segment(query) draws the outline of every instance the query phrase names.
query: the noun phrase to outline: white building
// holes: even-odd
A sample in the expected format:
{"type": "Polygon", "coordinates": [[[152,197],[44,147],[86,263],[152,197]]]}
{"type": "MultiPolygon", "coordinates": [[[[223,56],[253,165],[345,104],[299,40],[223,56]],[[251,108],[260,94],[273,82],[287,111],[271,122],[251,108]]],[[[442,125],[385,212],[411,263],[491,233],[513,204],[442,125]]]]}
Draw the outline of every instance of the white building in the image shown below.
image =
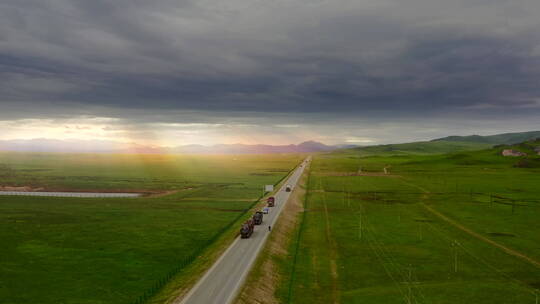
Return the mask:
{"type": "Polygon", "coordinates": [[[512,156],[517,157],[524,156],[528,155],[526,153],[511,149],[505,149],[502,151],[502,155],[505,156],[512,156]]]}

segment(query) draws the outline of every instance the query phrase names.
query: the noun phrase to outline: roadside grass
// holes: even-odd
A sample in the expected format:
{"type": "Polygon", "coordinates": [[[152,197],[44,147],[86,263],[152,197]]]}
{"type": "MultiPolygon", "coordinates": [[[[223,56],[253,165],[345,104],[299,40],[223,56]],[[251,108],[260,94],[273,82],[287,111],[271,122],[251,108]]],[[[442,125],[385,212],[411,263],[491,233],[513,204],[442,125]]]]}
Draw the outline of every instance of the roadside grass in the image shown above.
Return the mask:
{"type": "Polygon", "coordinates": [[[437,155],[385,155],[362,157],[355,152],[328,153],[314,157],[304,220],[299,236],[298,255],[293,267],[294,279],[283,280],[281,290],[290,288],[292,292],[290,298],[283,293],[282,303],[534,303],[540,287],[540,269],[527,261],[508,254],[499,248],[477,238],[434,215],[425,208],[426,204],[480,235],[536,260],[540,259],[540,213],[539,192],[540,176],[537,168],[513,168],[516,159],[502,158],[496,150],[488,150],[437,155]],[[389,168],[388,176],[340,175],[335,172],[356,173],[360,166],[363,172],[382,172],[383,168],[389,168]]]}
{"type": "Polygon", "coordinates": [[[163,303],[178,303],[189,290],[212,265],[227,248],[234,239],[238,237],[240,224],[252,216],[253,210],[260,210],[266,206],[266,198],[275,194],[275,192],[283,186],[286,180],[297,167],[296,166],[291,169],[277,181],[274,184],[274,191],[266,193],[262,198],[255,202],[252,202],[250,210],[245,210],[244,214],[229,224],[229,227],[222,232],[217,239],[213,242],[184,270],[175,275],[153,296],[151,296],[147,302],[156,304],[163,303]]]}
{"type": "Polygon", "coordinates": [[[310,172],[310,165],[308,164],[304,172],[287,203],[274,226],[268,239],[261,251],[247,277],[246,282],[239,293],[234,303],[243,304],[259,303],[264,304],[283,303],[282,297],[287,291],[278,289],[284,286],[277,283],[290,279],[291,274],[290,267],[294,258],[294,251],[290,249],[295,243],[295,237],[298,233],[299,225],[303,211],[303,206],[307,193],[307,184],[309,180],[310,172]]]}
{"type": "Polygon", "coordinates": [[[76,189],[100,190],[109,189],[180,190],[164,197],[118,198],[71,198],[0,196],[0,298],[3,303],[133,303],[145,293],[157,293],[152,288],[165,279],[176,268],[179,274],[195,269],[199,259],[220,242],[226,243],[233,234],[232,224],[243,214],[262,193],[262,185],[276,183],[302,159],[300,155],[233,156],[202,156],[192,157],[170,156],[94,155],[2,153],[0,157],[2,186],[28,186],[71,190],[76,189]],[[138,163],[137,158],[146,159],[138,163]]]}

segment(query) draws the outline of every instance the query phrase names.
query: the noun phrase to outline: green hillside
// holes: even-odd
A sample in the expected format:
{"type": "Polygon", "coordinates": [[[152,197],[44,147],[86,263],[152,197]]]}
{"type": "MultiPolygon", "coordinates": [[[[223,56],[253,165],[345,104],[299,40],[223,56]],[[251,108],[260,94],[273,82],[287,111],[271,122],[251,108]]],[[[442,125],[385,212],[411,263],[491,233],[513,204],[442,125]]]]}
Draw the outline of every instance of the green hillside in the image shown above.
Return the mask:
{"type": "Polygon", "coordinates": [[[493,145],[485,143],[465,142],[441,141],[427,141],[425,142],[417,142],[398,144],[392,144],[372,146],[355,148],[353,149],[367,155],[384,153],[385,154],[437,154],[461,151],[465,151],[480,150],[488,148],[493,145]]]}
{"type": "Polygon", "coordinates": [[[429,141],[425,141],[397,144],[390,144],[353,148],[353,150],[365,155],[381,154],[439,154],[466,151],[471,151],[488,149],[495,145],[511,145],[537,139],[540,138],[540,131],[529,131],[531,132],[508,133],[486,136],[475,135],[465,136],[450,136],[429,141]]]}
{"type": "Polygon", "coordinates": [[[540,137],[540,131],[531,131],[529,132],[507,133],[488,136],[473,135],[467,136],[450,136],[433,140],[431,142],[466,142],[471,143],[498,144],[513,144],[535,139],[540,137]]]}

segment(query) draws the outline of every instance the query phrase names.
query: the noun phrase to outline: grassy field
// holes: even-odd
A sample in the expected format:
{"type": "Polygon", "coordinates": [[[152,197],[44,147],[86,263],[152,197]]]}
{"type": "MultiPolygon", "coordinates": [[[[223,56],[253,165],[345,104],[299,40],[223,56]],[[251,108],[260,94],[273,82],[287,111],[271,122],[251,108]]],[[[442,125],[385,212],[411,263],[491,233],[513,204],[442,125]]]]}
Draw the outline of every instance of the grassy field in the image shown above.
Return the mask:
{"type": "Polygon", "coordinates": [[[112,190],[119,191],[124,189],[133,191],[142,190],[174,190],[196,186],[206,186],[213,185],[218,187],[240,185],[244,187],[256,183],[275,180],[276,176],[280,177],[289,170],[290,159],[298,160],[298,156],[255,155],[233,156],[210,155],[206,156],[172,155],[146,155],[74,154],[46,153],[14,153],[0,152],[0,175],[3,185],[41,187],[51,190],[112,190]]]}
{"type": "MultiPolygon", "coordinates": [[[[407,155],[400,153],[384,153],[377,156],[364,157],[356,151],[317,155],[313,161],[304,215],[290,246],[290,257],[280,270],[293,269],[282,281],[277,294],[282,303],[535,303],[540,285],[540,206],[540,170],[534,166],[523,168],[518,165],[523,159],[501,157],[499,149],[436,155],[407,155]],[[389,174],[383,174],[383,168],[387,168],[389,174]]],[[[534,165],[539,156],[528,156],[527,162],[534,165]]],[[[529,152],[531,147],[520,146],[529,152]]]]}
{"type": "Polygon", "coordinates": [[[303,158],[299,155],[190,156],[77,154],[1,153],[0,158],[1,186],[25,186],[50,190],[119,191],[125,190],[146,192],[173,191],[169,195],[158,197],[100,199],[0,196],[0,303],[135,303],[142,294],[156,293],[155,287],[183,270],[227,229],[236,229],[230,225],[243,214],[261,194],[263,184],[275,184],[303,158]]]}
{"type": "Polygon", "coordinates": [[[491,147],[492,144],[480,142],[440,141],[426,141],[422,142],[417,142],[397,144],[390,144],[355,148],[354,150],[361,155],[376,155],[392,153],[393,155],[400,154],[408,155],[411,154],[430,154],[447,153],[459,151],[472,151],[485,149],[491,147]]]}

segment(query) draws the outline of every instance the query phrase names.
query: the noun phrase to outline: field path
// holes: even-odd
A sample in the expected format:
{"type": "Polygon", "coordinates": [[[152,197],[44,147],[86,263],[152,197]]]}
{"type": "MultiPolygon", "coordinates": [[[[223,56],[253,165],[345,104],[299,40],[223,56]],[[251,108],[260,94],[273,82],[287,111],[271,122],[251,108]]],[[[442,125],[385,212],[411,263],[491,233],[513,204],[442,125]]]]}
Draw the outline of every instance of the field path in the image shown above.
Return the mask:
{"type": "Polygon", "coordinates": [[[526,255],[515,250],[511,249],[488,238],[480,234],[475,232],[455,221],[449,218],[443,214],[424,203],[421,204],[429,211],[436,216],[457,228],[479,239],[496,247],[513,256],[517,257],[530,263],[540,269],[540,262],[537,261],[526,255]]]}
{"type": "Polygon", "coordinates": [[[250,269],[270,234],[267,226],[273,226],[292,192],[286,192],[285,188],[287,184],[295,186],[300,178],[309,159],[308,158],[294,171],[283,185],[274,196],[276,200],[276,206],[271,209],[270,213],[264,215],[263,224],[256,227],[251,237],[247,239],[242,239],[238,237],[188,293],[183,299],[177,299],[172,303],[179,304],[229,304],[234,300],[246,278],[250,269]]]}
{"type": "Polygon", "coordinates": [[[332,300],[332,303],[339,303],[338,288],[338,274],[336,261],[337,259],[337,246],[334,239],[332,237],[330,226],[330,221],[326,198],[326,193],[323,193],[323,199],[325,215],[325,228],[326,238],[328,246],[330,258],[330,271],[332,282],[332,292],[331,296],[332,300]]]}
{"type": "MultiPolygon", "coordinates": [[[[507,247],[488,238],[466,227],[454,220],[446,216],[425,203],[422,203],[423,207],[431,213],[444,221],[476,238],[485,242],[502,250],[508,254],[514,256],[523,260],[529,263],[538,268],[540,268],[540,262],[520,252],[507,247]]],[[[408,182],[401,179],[403,183],[417,188],[424,192],[426,196],[430,193],[428,190],[422,187],[408,182]]]]}

